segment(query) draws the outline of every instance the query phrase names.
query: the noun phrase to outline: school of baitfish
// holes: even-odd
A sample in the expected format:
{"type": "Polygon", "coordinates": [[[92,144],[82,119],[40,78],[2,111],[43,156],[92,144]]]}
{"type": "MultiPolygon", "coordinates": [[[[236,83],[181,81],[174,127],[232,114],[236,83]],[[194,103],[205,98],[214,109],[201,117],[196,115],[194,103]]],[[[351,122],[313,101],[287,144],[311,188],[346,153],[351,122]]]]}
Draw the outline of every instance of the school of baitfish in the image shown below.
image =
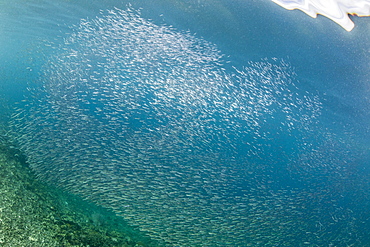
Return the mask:
{"type": "MultiPolygon", "coordinates": [[[[287,243],[291,246],[313,246],[338,242],[352,244],[354,240],[347,233],[353,230],[348,223],[352,216],[350,211],[338,209],[331,190],[324,187],[312,177],[333,170],[342,171],[337,166],[344,157],[325,157],[327,153],[312,144],[318,137],[317,122],[322,106],[318,97],[295,86],[296,76],[288,63],[278,59],[267,59],[247,64],[244,68],[225,69],[223,57],[214,45],[185,32],[180,32],[171,27],[157,25],[140,17],[140,13],[131,9],[123,10],[115,9],[91,20],[83,20],[61,46],[53,45],[55,51],[43,68],[42,87],[32,89],[32,96],[25,100],[13,116],[13,135],[41,180],[53,183],[109,208],[164,245],[171,246],[280,246],[287,243]],[[315,169],[319,173],[305,177],[315,169]],[[324,202],[321,208],[316,207],[318,202],[324,202]]],[[[335,135],[323,133],[329,147],[335,135]]]]}

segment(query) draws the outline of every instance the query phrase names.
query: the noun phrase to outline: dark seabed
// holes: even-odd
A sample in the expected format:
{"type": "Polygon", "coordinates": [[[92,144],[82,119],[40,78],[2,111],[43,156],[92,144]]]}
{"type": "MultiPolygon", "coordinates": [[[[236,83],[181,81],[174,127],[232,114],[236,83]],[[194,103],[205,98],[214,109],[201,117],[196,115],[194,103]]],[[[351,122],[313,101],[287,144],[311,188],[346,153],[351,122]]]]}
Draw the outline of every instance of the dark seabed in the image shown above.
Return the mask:
{"type": "Polygon", "coordinates": [[[13,147],[8,144],[5,139],[0,147],[0,170],[1,174],[0,213],[0,246],[53,246],[58,247],[63,246],[67,247],[78,246],[103,247],[114,246],[158,246],[158,244],[128,225],[121,217],[117,217],[114,213],[65,192],[51,185],[47,186],[36,179],[34,173],[25,162],[26,157],[13,147]]]}
{"type": "Polygon", "coordinates": [[[31,0],[0,4],[0,173],[0,246],[7,246],[315,246],[370,246],[370,33],[370,17],[352,17],[357,26],[348,32],[323,16],[313,19],[298,11],[288,11],[269,1],[214,0],[102,1],[69,1],[31,0]]]}

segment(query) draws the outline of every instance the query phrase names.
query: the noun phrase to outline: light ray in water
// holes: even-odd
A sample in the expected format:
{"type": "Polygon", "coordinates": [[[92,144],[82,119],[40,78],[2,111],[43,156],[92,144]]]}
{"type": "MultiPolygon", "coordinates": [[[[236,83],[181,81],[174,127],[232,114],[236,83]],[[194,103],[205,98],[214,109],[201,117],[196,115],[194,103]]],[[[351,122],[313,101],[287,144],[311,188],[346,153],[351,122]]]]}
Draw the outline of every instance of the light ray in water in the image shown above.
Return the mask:
{"type": "Polygon", "coordinates": [[[316,18],[318,14],[325,16],[338,24],[344,28],[345,30],[350,31],[354,28],[355,24],[351,20],[348,15],[348,14],[360,16],[370,16],[370,0],[294,0],[272,0],[272,1],[285,8],[289,10],[298,9],[304,12],[311,17],[316,18]]]}

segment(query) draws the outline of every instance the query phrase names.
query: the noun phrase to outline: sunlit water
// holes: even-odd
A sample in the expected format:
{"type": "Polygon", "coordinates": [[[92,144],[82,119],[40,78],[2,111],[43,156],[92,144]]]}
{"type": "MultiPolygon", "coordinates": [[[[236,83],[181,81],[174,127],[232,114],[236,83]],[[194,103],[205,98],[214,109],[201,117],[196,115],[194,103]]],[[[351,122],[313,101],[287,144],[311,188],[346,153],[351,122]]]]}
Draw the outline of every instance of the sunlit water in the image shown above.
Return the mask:
{"type": "Polygon", "coordinates": [[[311,17],[316,18],[318,14],[325,16],[330,19],[342,26],[345,30],[350,31],[354,28],[355,24],[351,20],[348,15],[365,16],[370,16],[370,0],[358,0],[354,1],[350,0],[312,0],[304,1],[296,0],[298,1],[282,0],[272,0],[276,3],[287,9],[300,9],[311,17]]]}
{"type": "Polygon", "coordinates": [[[97,4],[41,1],[13,4],[3,4],[0,12],[1,24],[2,86],[6,108],[16,106],[10,123],[11,135],[41,180],[51,182],[115,211],[130,223],[167,246],[367,246],[369,242],[369,123],[369,47],[368,18],[356,19],[357,26],[350,34],[325,18],[309,19],[301,12],[289,12],[269,1],[254,2],[226,1],[159,1],[155,4],[137,1],[131,5],[107,1],[97,4]]]}

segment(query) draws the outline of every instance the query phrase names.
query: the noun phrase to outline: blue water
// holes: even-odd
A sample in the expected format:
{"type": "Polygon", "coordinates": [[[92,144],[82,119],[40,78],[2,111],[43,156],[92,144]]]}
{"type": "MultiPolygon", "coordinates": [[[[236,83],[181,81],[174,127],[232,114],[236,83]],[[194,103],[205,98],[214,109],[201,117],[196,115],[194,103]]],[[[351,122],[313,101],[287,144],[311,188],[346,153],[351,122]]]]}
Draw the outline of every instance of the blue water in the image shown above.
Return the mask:
{"type": "Polygon", "coordinates": [[[357,27],[349,33],[324,17],[313,19],[298,11],[286,11],[270,1],[140,1],[58,2],[44,0],[1,4],[0,16],[1,96],[3,109],[17,106],[10,125],[14,139],[42,180],[55,183],[74,193],[114,210],[129,222],[167,246],[368,246],[370,187],[370,115],[370,47],[369,18],[353,17],[357,27]],[[109,27],[112,22],[134,23],[137,27],[120,31],[121,26],[109,27]],[[123,16],[131,12],[137,13],[123,22],[123,16]]]}

